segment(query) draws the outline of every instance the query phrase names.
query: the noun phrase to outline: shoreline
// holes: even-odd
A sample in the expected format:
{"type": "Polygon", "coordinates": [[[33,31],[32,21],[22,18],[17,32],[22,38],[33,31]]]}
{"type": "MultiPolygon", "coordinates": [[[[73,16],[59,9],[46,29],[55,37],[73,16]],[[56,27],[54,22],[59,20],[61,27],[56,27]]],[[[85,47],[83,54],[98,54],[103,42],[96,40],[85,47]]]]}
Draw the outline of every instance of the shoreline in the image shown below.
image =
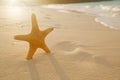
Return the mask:
{"type": "Polygon", "coordinates": [[[106,27],[116,30],[120,30],[120,29],[113,26],[109,25],[103,21],[99,20],[97,15],[85,12],[80,11],[82,12],[74,10],[64,10],[60,9],[62,10],[58,10],[58,12],[62,12],[67,14],[76,13],[77,14],[82,13],[90,15],[88,16],[93,16],[95,21],[101,24],[106,27]]]}
{"type": "Polygon", "coordinates": [[[120,6],[118,5],[119,1],[117,2],[118,1],[113,1],[113,6],[109,0],[108,2],[100,3],[89,3],[81,4],[83,3],[73,4],[60,4],[46,5],[42,7],[46,8],[55,9],[61,12],[68,13],[72,13],[70,12],[74,13],[78,13],[78,14],[82,12],[85,13],[90,14],[94,16],[96,16],[97,20],[98,20],[100,21],[96,21],[99,22],[105,25],[110,26],[110,28],[112,27],[116,29],[120,29],[119,24],[120,26],[119,21],[119,16],[120,18],[119,13],[120,8],[119,8],[120,6]],[[116,5],[114,4],[117,3],[116,5]]]}
{"type": "Polygon", "coordinates": [[[103,22],[97,19],[97,18],[96,16],[95,21],[100,23],[106,27],[116,30],[120,31],[120,29],[118,28],[116,28],[103,22]]]}

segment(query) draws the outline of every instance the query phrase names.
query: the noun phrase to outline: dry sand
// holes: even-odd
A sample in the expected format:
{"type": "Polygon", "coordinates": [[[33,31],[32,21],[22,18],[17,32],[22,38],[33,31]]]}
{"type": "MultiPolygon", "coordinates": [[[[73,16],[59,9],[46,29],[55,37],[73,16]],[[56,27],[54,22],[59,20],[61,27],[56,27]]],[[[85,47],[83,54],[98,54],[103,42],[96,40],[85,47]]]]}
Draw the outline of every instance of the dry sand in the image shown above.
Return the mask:
{"type": "Polygon", "coordinates": [[[25,58],[27,54],[28,48],[28,43],[23,41],[17,41],[13,39],[14,35],[26,34],[30,32],[31,28],[31,13],[24,17],[24,19],[20,19],[17,17],[12,19],[5,16],[4,12],[0,18],[0,22],[1,24],[0,27],[0,80],[120,80],[120,32],[119,30],[115,30],[101,24],[94,21],[94,16],[88,15],[90,14],[72,12],[70,13],[66,13],[60,12],[56,10],[39,8],[39,12],[35,12],[36,15],[39,22],[39,27],[43,30],[49,27],[53,27],[56,29],[46,37],[46,42],[48,46],[51,50],[51,54],[45,54],[44,50],[38,49],[34,56],[33,60],[28,61],[25,58]]]}

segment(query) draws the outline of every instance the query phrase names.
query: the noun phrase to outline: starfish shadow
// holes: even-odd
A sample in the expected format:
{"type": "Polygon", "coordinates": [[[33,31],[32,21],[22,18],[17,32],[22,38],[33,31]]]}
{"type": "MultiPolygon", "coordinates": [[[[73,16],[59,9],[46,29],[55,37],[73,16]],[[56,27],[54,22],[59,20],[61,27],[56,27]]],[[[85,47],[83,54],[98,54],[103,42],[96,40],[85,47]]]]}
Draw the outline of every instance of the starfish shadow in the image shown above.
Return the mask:
{"type": "Polygon", "coordinates": [[[28,64],[27,62],[29,70],[31,78],[31,80],[40,80],[39,74],[35,65],[35,62],[33,60],[29,60],[31,61],[28,61],[28,64]]]}
{"type": "Polygon", "coordinates": [[[62,68],[59,63],[56,59],[52,54],[53,53],[49,54],[48,55],[48,56],[51,62],[57,73],[60,78],[60,80],[70,80],[68,76],[67,76],[65,72],[62,68]]]}

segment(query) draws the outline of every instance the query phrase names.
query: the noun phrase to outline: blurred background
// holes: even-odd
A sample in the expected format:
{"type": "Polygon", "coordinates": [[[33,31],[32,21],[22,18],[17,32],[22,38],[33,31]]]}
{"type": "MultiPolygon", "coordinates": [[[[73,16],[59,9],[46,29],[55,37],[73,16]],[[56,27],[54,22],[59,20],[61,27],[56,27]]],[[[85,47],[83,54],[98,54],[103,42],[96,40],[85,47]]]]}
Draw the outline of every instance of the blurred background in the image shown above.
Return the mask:
{"type": "Polygon", "coordinates": [[[0,0],[0,5],[34,5],[47,4],[55,4],[68,3],[72,3],[85,2],[90,2],[103,1],[113,1],[111,0],[0,0]]]}

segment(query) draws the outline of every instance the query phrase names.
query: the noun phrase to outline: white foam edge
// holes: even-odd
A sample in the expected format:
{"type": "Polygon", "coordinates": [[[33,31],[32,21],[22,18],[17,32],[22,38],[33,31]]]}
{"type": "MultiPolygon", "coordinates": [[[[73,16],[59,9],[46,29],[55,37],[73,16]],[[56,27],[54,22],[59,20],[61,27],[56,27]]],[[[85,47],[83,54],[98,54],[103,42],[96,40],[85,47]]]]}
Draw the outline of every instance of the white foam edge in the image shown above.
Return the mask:
{"type": "Polygon", "coordinates": [[[109,25],[102,21],[98,19],[98,16],[97,18],[96,16],[95,21],[100,23],[106,27],[108,27],[115,30],[119,30],[117,28],[113,27],[110,25],[109,25]]]}

